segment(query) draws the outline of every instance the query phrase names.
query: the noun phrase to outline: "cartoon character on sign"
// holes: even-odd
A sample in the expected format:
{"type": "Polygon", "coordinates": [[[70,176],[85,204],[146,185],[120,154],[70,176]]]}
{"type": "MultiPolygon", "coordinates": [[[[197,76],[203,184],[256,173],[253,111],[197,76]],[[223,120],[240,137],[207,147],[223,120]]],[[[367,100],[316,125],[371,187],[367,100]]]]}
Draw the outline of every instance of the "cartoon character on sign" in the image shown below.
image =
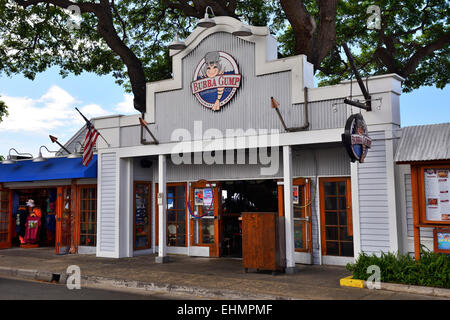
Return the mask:
{"type": "MultiPolygon", "coordinates": [[[[215,51],[217,52],[210,52],[205,55],[205,59],[204,74],[209,78],[215,78],[217,75],[225,73],[224,72],[221,62],[220,64],[220,57],[219,52],[215,51]]],[[[215,111],[220,110],[220,101],[222,97],[224,91],[224,87],[220,87],[216,89],[217,91],[217,98],[213,105],[212,110],[215,111]]]]}
{"type": "Polygon", "coordinates": [[[220,51],[213,51],[205,54],[203,59],[200,61],[195,70],[193,80],[191,84],[191,88],[192,92],[198,101],[204,106],[214,111],[218,111],[231,100],[240,86],[241,80],[241,76],[239,73],[237,64],[233,57],[227,53],[220,51]]]}

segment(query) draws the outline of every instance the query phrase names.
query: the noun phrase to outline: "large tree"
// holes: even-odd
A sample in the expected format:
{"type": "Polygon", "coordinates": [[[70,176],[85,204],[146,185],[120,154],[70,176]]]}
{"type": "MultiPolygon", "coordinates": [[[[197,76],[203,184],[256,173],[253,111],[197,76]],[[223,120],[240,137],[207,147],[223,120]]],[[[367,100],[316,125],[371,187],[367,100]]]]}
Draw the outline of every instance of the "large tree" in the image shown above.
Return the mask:
{"type": "Polygon", "coordinates": [[[353,50],[359,67],[364,76],[394,71],[407,79],[403,88],[407,91],[422,85],[435,85],[441,88],[448,84],[449,64],[449,34],[448,25],[449,9],[446,0],[372,0],[368,1],[306,0],[216,0],[99,0],[95,1],[69,0],[0,0],[0,70],[7,74],[22,73],[32,80],[39,73],[54,65],[60,66],[62,75],[70,73],[79,74],[84,71],[94,72],[100,75],[111,74],[123,85],[134,94],[134,107],[141,112],[145,112],[145,82],[171,77],[171,67],[167,46],[177,33],[184,38],[194,29],[197,20],[203,17],[207,5],[211,6],[216,16],[225,15],[241,19],[253,25],[268,25],[272,32],[277,35],[280,43],[280,55],[305,54],[313,65],[323,83],[334,83],[349,77],[351,72],[340,49],[342,43],[348,42],[353,50]],[[371,14],[366,13],[368,5],[378,5],[381,10],[381,29],[368,29],[366,23],[371,14]],[[63,10],[78,5],[82,16],[80,27],[68,28],[69,15],[63,10]]]}
{"type": "Polygon", "coordinates": [[[0,122],[2,121],[4,117],[8,116],[8,112],[6,104],[2,101],[0,99],[0,122]]]}

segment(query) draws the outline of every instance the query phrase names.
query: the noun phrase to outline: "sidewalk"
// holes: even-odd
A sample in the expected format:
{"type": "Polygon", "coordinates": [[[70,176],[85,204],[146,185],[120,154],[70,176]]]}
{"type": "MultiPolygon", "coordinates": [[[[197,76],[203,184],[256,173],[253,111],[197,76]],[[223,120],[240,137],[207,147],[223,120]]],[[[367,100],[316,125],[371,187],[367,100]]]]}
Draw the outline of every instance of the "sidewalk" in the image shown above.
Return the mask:
{"type": "Polygon", "coordinates": [[[242,261],[237,259],[217,258],[198,258],[174,255],[170,255],[171,262],[164,264],[155,264],[155,255],[149,255],[118,259],[98,258],[93,255],[54,255],[54,249],[45,248],[27,249],[12,248],[0,251],[0,276],[7,274],[20,277],[27,271],[17,272],[17,269],[36,270],[42,273],[65,274],[69,265],[77,265],[81,268],[82,284],[99,284],[109,286],[135,288],[160,291],[185,293],[215,299],[343,299],[347,300],[374,299],[438,299],[437,297],[393,292],[381,290],[374,290],[339,287],[339,279],[351,275],[344,267],[298,265],[299,272],[293,275],[280,274],[275,276],[270,273],[254,272],[245,273],[242,267],[242,261]]]}

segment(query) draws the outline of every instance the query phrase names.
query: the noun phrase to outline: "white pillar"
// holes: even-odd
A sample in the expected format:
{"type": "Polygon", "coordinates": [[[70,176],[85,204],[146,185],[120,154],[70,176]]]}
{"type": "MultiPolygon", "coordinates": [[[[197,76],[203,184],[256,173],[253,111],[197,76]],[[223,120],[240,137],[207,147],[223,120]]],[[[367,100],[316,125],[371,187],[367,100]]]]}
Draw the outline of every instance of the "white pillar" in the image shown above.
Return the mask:
{"type": "Polygon", "coordinates": [[[293,188],[292,159],[292,153],[291,146],[283,146],[283,168],[284,190],[284,201],[285,223],[286,254],[286,273],[293,273],[296,271],[295,260],[294,232],[293,212],[293,188]]]}
{"type": "Polygon", "coordinates": [[[167,254],[166,233],[166,211],[167,207],[166,192],[166,155],[159,155],[158,162],[158,195],[157,199],[159,208],[159,224],[158,226],[159,230],[159,234],[158,255],[155,260],[158,263],[165,263],[169,261],[167,254]]]}

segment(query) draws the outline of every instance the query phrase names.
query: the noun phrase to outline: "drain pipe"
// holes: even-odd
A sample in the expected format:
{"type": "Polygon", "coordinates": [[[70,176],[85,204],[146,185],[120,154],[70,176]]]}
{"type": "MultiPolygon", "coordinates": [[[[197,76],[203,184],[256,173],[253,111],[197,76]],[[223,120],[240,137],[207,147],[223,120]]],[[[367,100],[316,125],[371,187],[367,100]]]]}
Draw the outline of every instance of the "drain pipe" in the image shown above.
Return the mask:
{"type": "Polygon", "coordinates": [[[295,132],[307,130],[309,127],[309,113],[308,108],[309,110],[308,101],[308,88],[304,86],[304,125],[300,127],[290,127],[292,128],[287,127],[283,119],[279,110],[278,111],[279,104],[272,96],[271,98],[272,104],[272,108],[276,111],[281,122],[286,132],[295,132]]]}

